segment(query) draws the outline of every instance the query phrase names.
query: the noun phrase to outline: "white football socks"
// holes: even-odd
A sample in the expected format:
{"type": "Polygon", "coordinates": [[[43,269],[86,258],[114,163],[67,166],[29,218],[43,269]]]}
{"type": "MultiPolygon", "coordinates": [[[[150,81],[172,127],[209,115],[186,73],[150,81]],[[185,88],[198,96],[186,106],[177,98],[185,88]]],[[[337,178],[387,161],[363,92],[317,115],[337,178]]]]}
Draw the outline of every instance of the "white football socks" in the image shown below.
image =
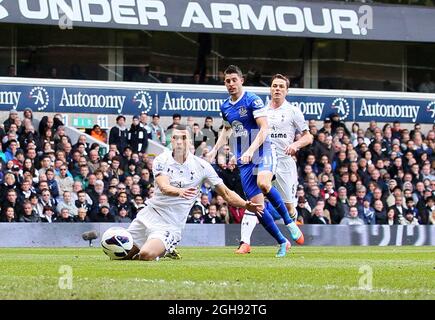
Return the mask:
{"type": "Polygon", "coordinates": [[[257,223],[257,218],[255,214],[247,211],[245,211],[245,213],[242,219],[241,226],[241,241],[245,243],[250,244],[250,242],[251,236],[255,227],[257,223]]]}

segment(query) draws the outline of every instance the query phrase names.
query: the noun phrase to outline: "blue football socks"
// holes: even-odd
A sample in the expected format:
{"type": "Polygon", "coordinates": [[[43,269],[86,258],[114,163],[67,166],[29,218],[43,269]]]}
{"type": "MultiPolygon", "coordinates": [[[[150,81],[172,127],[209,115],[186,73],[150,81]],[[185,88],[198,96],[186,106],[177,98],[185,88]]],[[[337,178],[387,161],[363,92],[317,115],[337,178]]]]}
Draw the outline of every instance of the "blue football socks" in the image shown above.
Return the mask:
{"type": "Polygon", "coordinates": [[[284,221],[285,225],[289,224],[294,221],[290,218],[290,217],[289,213],[283,201],[281,196],[278,191],[275,187],[272,187],[269,192],[266,195],[272,205],[280,215],[284,221]]]}
{"type": "Polygon", "coordinates": [[[271,215],[265,207],[262,216],[257,215],[260,222],[263,226],[276,240],[279,244],[286,243],[286,239],[280,231],[278,227],[275,223],[274,220],[271,215]]]}

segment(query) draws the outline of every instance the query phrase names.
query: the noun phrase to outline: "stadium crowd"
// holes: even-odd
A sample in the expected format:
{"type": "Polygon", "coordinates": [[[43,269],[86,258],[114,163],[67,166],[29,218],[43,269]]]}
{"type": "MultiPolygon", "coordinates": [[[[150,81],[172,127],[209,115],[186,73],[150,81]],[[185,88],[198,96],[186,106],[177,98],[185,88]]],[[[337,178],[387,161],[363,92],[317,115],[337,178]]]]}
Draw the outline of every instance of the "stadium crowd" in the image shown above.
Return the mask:
{"type": "MultiPolygon", "coordinates": [[[[166,130],[160,123],[160,117],[157,113],[149,118],[146,112],[127,120],[122,114],[116,118],[116,124],[107,135],[97,124],[89,134],[93,137],[110,145],[107,153],[102,151],[98,143],[88,144],[86,135],[81,135],[76,142],[66,135],[61,115],[45,116],[40,120],[33,119],[32,109],[26,108],[21,119],[16,110],[11,110],[0,131],[0,192],[1,222],[131,222],[147,200],[154,195],[152,164],[154,157],[146,152],[150,139],[170,148],[171,130],[183,121],[180,114],[173,114],[173,122],[166,130]]],[[[315,138],[313,144],[298,151],[299,185],[297,191],[298,224],[343,224],[352,225],[375,224],[435,224],[435,124],[428,132],[422,132],[421,125],[417,123],[412,130],[402,128],[399,121],[379,127],[375,121],[371,121],[367,130],[362,130],[356,122],[349,127],[339,119],[338,114],[333,114],[319,126],[314,120],[309,120],[309,129],[315,138]]],[[[219,196],[215,195],[210,185],[204,184],[197,202],[192,208],[187,223],[240,223],[244,213],[243,209],[231,207],[219,196]]],[[[202,126],[189,117],[186,122],[193,136],[192,152],[204,158],[218,137],[218,130],[213,128],[213,117],[206,117],[202,126]]],[[[220,151],[213,166],[226,185],[243,196],[238,169],[229,144],[224,146],[220,151]]]]}

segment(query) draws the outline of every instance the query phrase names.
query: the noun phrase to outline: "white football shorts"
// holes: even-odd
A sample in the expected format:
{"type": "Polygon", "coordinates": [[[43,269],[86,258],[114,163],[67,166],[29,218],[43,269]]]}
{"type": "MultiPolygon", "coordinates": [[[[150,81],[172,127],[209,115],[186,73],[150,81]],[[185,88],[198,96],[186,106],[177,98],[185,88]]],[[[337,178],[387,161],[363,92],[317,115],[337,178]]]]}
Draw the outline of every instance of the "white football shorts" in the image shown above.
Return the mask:
{"type": "Polygon", "coordinates": [[[284,203],[288,203],[293,204],[294,208],[296,208],[297,201],[296,197],[296,193],[298,184],[298,178],[297,167],[296,163],[292,157],[287,157],[283,158],[279,158],[277,162],[275,173],[275,180],[273,180],[273,184],[277,189],[281,195],[284,203]]]}
{"type": "Polygon", "coordinates": [[[132,236],[134,245],[140,249],[145,243],[149,239],[160,239],[163,243],[167,252],[172,252],[175,247],[181,239],[181,233],[177,229],[170,225],[162,223],[157,223],[156,220],[157,213],[155,213],[151,207],[147,206],[137,214],[136,218],[132,222],[128,228],[128,230],[132,236]],[[149,217],[152,216],[152,219],[149,217]]]}

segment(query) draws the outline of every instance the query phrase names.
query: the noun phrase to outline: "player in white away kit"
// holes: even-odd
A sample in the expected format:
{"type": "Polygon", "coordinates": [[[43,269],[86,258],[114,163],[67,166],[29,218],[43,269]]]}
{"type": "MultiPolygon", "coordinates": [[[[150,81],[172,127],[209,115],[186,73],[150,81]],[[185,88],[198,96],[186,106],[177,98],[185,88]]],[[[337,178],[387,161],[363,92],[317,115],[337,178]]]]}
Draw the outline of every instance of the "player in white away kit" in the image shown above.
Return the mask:
{"type": "MultiPolygon", "coordinates": [[[[274,173],[276,178],[272,182],[280,194],[291,218],[295,221],[297,217],[296,206],[296,194],[298,182],[298,175],[296,163],[293,157],[299,149],[312,143],[314,138],[309,132],[309,128],[305,121],[304,116],[300,109],[290,104],[286,99],[290,83],[287,77],[277,74],[272,77],[272,82],[270,90],[271,100],[268,106],[267,117],[270,139],[275,148],[277,159],[277,165],[274,173]],[[296,132],[301,132],[301,137],[298,141],[294,141],[296,132]]],[[[255,228],[242,224],[242,234],[244,233],[249,240],[255,228]]],[[[266,208],[271,213],[271,202],[265,202],[266,208]]],[[[289,222],[283,217],[286,226],[289,222]]]]}
{"type": "Polygon", "coordinates": [[[199,188],[206,179],[215,187],[215,191],[225,199],[232,206],[245,208],[258,214],[262,214],[261,205],[246,201],[234,192],[227,188],[210,164],[206,161],[193,155],[190,151],[190,134],[185,126],[180,125],[172,131],[171,143],[174,151],[164,153],[155,158],[153,165],[153,170],[156,188],[154,197],[148,200],[145,207],[137,215],[128,228],[133,238],[134,246],[125,259],[154,260],[172,251],[181,239],[181,233],[184,228],[188,214],[194,203],[199,193],[199,188]]]}
{"type": "Polygon", "coordinates": [[[298,150],[312,143],[313,137],[309,129],[302,112],[297,106],[292,106],[286,99],[290,83],[288,78],[280,74],[277,74],[272,77],[271,92],[271,99],[268,110],[268,120],[270,136],[272,142],[275,146],[277,157],[277,165],[275,175],[276,178],[273,183],[280,193],[292,219],[296,221],[297,216],[296,207],[297,203],[296,194],[298,183],[298,173],[295,159],[292,157],[296,155],[298,150]],[[301,138],[294,142],[296,132],[301,132],[301,138]]]}

